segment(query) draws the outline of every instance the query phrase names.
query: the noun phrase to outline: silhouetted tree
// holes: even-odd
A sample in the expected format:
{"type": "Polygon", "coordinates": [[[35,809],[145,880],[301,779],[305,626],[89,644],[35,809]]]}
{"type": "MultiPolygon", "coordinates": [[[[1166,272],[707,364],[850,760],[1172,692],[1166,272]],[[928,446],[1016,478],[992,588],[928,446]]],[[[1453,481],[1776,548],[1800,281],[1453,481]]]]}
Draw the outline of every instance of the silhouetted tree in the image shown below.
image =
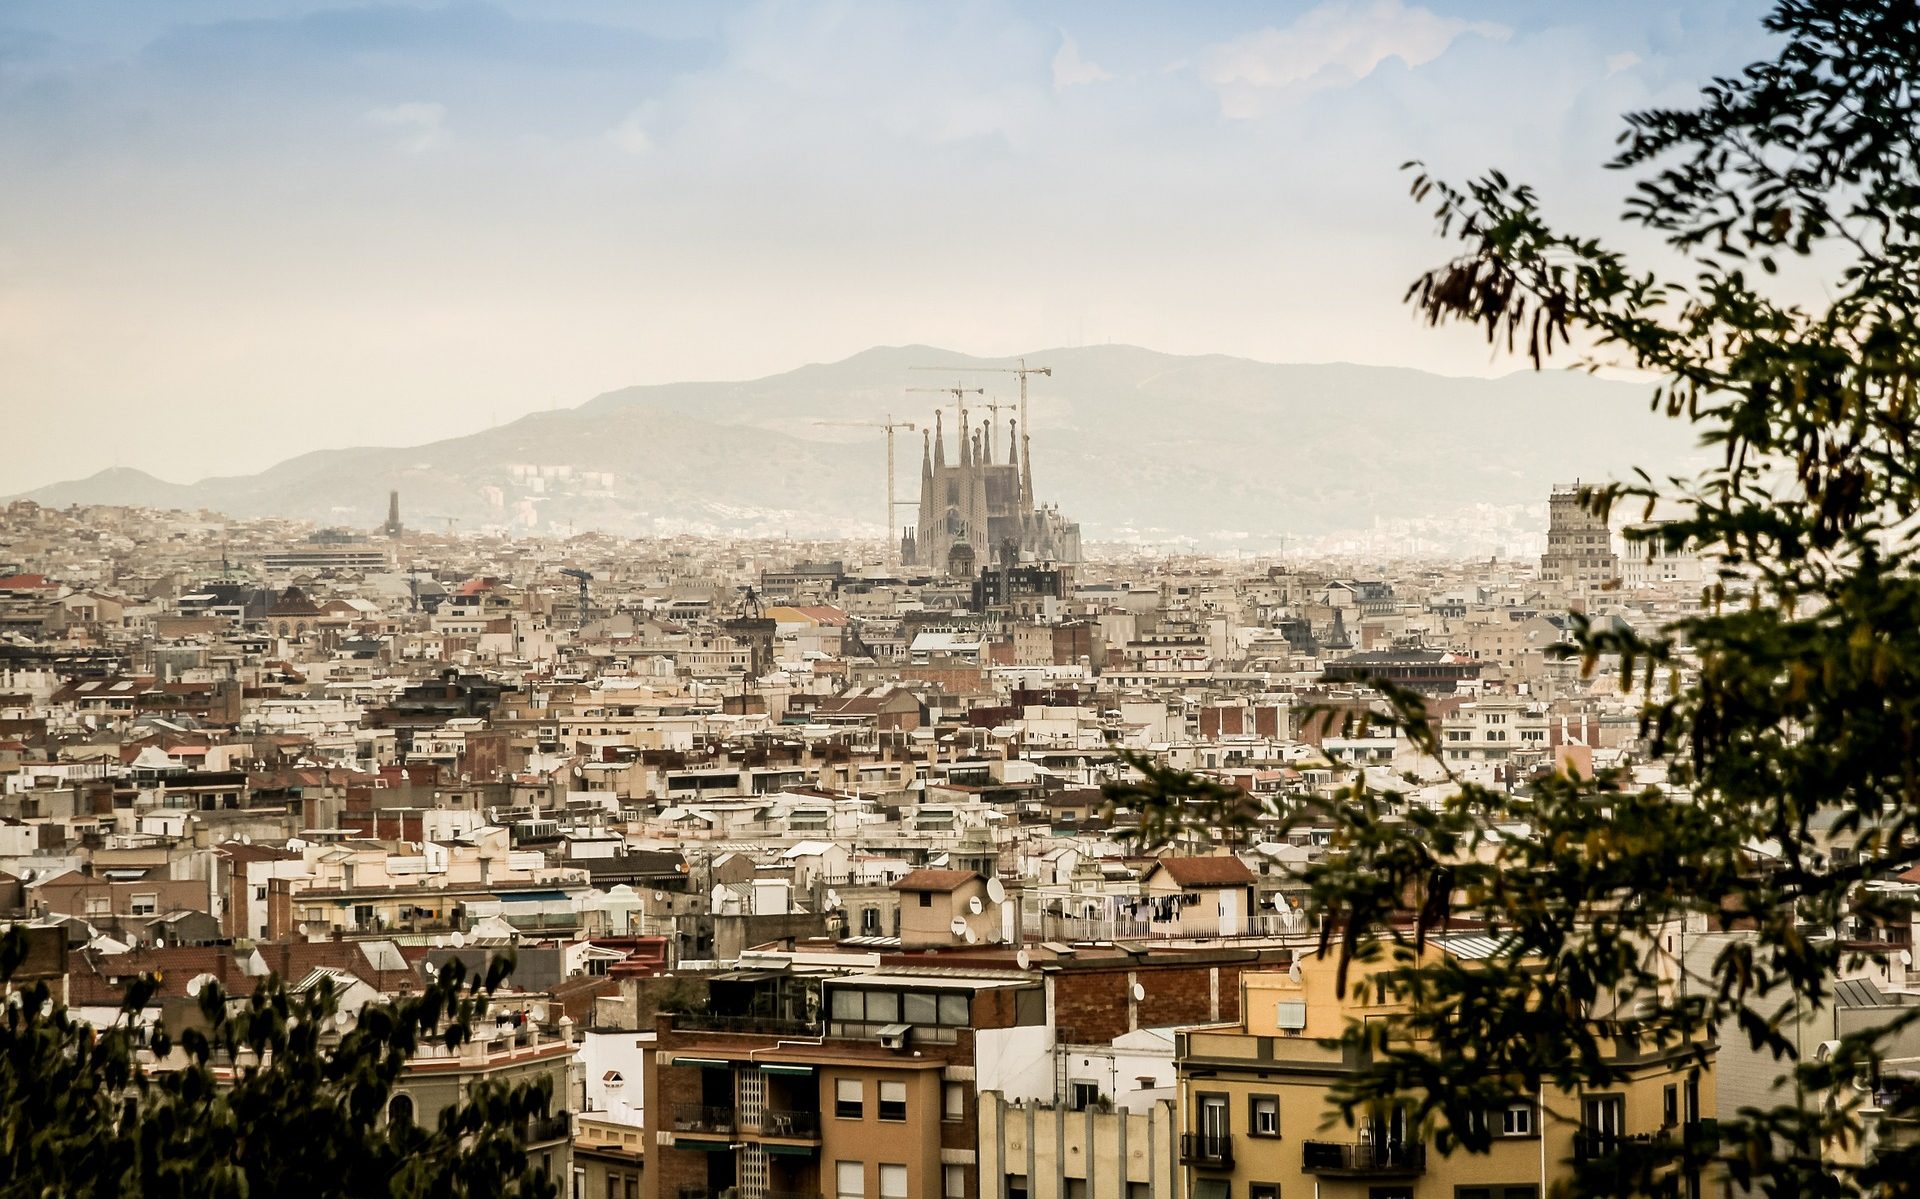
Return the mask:
{"type": "Polygon", "coordinates": [[[115,1024],[98,1030],[56,1003],[45,981],[11,987],[26,951],[26,936],[16,927],[0,937],[0,1035],[0,1196],[178,1199],[316,1196],[545,1199],[558,1193],[543,1171],[531,1167],[523,1145],[530,1121],[545,1114],[552,1099],[546,1084],[478,1083],[431,1128],[385,1118],[390,1097],[410,1055],[424,1043],[458,1047],[511,965],[503,958],[469,981],[454,962],[417,997],[365,1007],[344,1033],[335,1024],[336,997],[327,982],[295,995],[276,977],[265,980],[245,1003],[235,1004],[211,982],[196,997],[204,1025],[172,1035],[157,1025],[143,1032],[137,1020],[157,989],[151,976],[132,983],[115,1024]]]}
{"type": "MultiPolygon", "coordinates": [[[[1896,1137],[1864,1150],[1862,1110],[1888,1039],[1920,1018],[1914,1007],[1808,1061],[1782,1029],[1782,1017],[1828,999],[1851,954],[1841,931],[1851,922],[1904,928],[1912,915],[1901,895],[1867,885],[1920,862],[1920,445],[1920,7],[1911,0],[1782,0],[1766,19],[1779,53],[1706,87],[1697,106],[1630,114],[1615,165],[1634,178],[1623,221],[1659,235],[1685,265],[1680,275],[1633,263],[1597,239],[1556,232],[1528,188],[1497,173],[1454,187],[1411,165],[1415,199],[1435,204],[1439,228],[1462,252],[1415,283],[1407,298],[1430,323],[1477,325],[1501,351],[1657,374],[1656,408],[1696,425],[1714,463],[1694,478],[1637,478],[1591,491],[1591,507],[1675,516],[1628,539],[1694,549],[1716,567],[1701,610],[1650,637],[1576,618],[1577,654],[1589,670],[1610,659],[1640,706],[1644,746],[1669,769],[1669,788],[1638,789],[1622,776],[1543,778],[1522,795],[1462,784],[1438,810],[1406,810],[1359,785],[1292,818],[1334,824],[1334,851],[1307,878],[1341,962],[1419,940],[1451,916],[1486,923],[1500,950],[1484,963],[1408,958],[1393,973],[1411,1011],[1348,1039],[1372,1052],[1339,1096],[1346,1107],[1405,1101],[1440,1147],[1487,1148],[1486,1112],[1539,1087],[1605,1089],[1621,1076],[1606,1048],[1624,1033],[1647,1045],[1702,1045],[1724,1026],[1774,1058],[1789,1101],[1627,1148],[1579,1169],[1576,1190],[1589,1194],[1674,1192],[1710,1163],[1771,1196],[1911,1193],[1920,1183],[1920,1150],[1896,1137]],[[1682,986],[1662,986],[1661,936],[1686,922],[1745,929],[1682,986]],[[1819,286],[1784,285],[1786,265],[1819,286]]],[[[1219,819],[1189,780],[1161,773],[1115,791],[1116,800],[1145,807],[1150,841],[1185,823],[1219,819]]],[[[1382,718],[1438,759],[1433,727],[1418,697],[1383,686],[1382,718]]],[[[1883,1095],[1890,1117],[1912,1119],[1903,1099],[1883,1095]]]]}

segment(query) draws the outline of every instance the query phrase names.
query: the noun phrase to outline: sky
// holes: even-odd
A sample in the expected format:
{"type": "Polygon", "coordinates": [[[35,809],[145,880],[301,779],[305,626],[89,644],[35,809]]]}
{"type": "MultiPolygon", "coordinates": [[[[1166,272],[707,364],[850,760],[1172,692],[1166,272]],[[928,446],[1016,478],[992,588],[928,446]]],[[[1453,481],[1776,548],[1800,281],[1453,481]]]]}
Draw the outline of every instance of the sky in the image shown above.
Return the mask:
{"type": "Polygon", "coordinates": [[[1555,220],[1597,234],[1612,230],[1626,182],[1602,168],[1626,110],[1690,101],[1701,83],[1767,52],[1754,0],[1329,0],[1325,3],[785,2],[646,4],[615,0],[352,4],[299,0],[4,0],[0,17],[0,408],[8,441],[0,495],[121,465],[179,482],[254,471],[313,448],[434,441],[637,383],[759,377],[878,345],[924,343],[990,356],[1102,341],[1283,362],[1356,361],[1479,375],[1513,370],[1468,331],[1423,329],[1400,303],[1407,283],[1445,256],[1399,167],[1414,158],[1455,180],[1495,167],[1535,185],[1555,220]]]}

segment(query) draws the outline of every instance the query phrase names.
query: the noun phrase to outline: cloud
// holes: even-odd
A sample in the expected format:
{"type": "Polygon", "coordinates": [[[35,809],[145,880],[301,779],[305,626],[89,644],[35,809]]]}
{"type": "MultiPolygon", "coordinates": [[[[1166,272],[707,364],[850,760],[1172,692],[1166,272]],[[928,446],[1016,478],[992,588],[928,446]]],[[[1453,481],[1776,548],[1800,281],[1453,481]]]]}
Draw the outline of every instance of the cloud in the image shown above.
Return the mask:
{"type": "Polygon", "coordinates": [[[1054,91],[1060,92],[1072,87],[1110,80],[1111,74],[1096,64],[1081,57],[1078,45],[1072,37],[1063,32],[1061,43],[1051,62],[1054,91]]]}
{"type": "Polygon", "coordinates": [[[445,141],[446,107],[440,103],[415,101],[369,110],[364,117],[371,123],[394,130],[399,136],[398,147],[409,153],[422,153],[445,141]]]}
{"type": "Polygon", "coordinates": [[[1631,50],[1608,56],[1605,60],[1608,75],[1616,74],[1631,69],[1642,61],[1641,56],[1631,50]]]}
{"type": "Polygon", "coordinates": [[[1438,59],[1463,34],[1505,41],[1513,31],[1498,23],[1443,17],[1424,7],[1409,7],[1400,0],[1330,0],[1306,12],[1284,28],[1267,27],[1213,47],[1202,60],[1201,75],[1219,94],[1223,115],[1238,120],[1258,115],[1274,92],[1347,86],[1365,78],[1388,59],[1398,59],[1410,69],[1438,59]]]}
{"type": "Polygon", "coordinates": [[[649,102],[629,113],[606,134],[607,140],[623,152],[633,155],[646,154],[654,148],[655,142],[649,127],[657,115],[660,107],[657,102],[649,102]]]}

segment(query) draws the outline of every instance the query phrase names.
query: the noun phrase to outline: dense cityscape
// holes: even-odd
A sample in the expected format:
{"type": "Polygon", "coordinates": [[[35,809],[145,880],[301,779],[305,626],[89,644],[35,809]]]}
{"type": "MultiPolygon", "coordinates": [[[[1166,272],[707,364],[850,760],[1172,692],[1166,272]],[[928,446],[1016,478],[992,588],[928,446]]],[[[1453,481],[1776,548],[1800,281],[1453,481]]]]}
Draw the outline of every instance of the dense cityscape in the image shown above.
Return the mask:
{"type": "Polygon", "coordinates": [[[1920,1186],[1920,7],[1911,0],[1274,0],[1270,3],[470,0],[13,0],[0,10],[0,1197],[8,1199],[1912,1199],[1920,1186]]]}
{"type": "MultiPolygon", "coordinates": [[[[1448,1161],[1385,1119],[1328,1128],[1326,1035],[1385,1000],[1364,984],[1336,998],[1304,872],[1326,852],[1329,832],[1289,820],[1294,801],[1370,778],[1410,806],[1437,805],[1460,779],[1517,791],[1543,772],[1617,770],[1663,784],[1616,673],[1578,669],[1567,613],[1654,631],[1701,603],[1702,564],[1689,554],[1625,546],[1570,485],[1553,490],[1541,558],[1477,562],[1155,558],[1078,542],[1071,524],[1022,488],[1033,472],[978,426],[951,455],[940,432],[926,441],[917,519],[898,545],[516,537],[411,530],[398,492],[380,529],[346,529],[173,511],[7,506],[0,526],[0,916],[25,923],[68,1005],[110,1021],[135,978],[163,978],[148,1019],[180,1021],[208,979],[236,992],[270,971],[302,989],[327,979],[354,1002],[409,994],[448,962],[514,952],[497,1019],[461,1050],[411,1059],[388,1116],[431,1123],[477,1076],[548,1074],[557,1112],[529,1134],[537,1160],[579,1197],[1248,1195],[1546,1194],[1584,1137],[1655,1137],[1741,1102],[1762,1065],[1729,1041],[1702,1065],[1682,1045],[1636,1055],[1623,1093],[1513,1095],[1489,1157],[1448,1161]],[[1254,801],[1251,823],[1145,852],[1136,815],[1101,789],[1130,775],[1124,752],[1219,783],[1254,801]],[[1444,751],[1433,758],[1401,732],[1331,718],[1368,712],[1375,678],[1426,696],[1444,751]]],[[[1803,1015],[1801,1038],[1907,984],[1905,929],[1850,932],[1873,952],[1832,1008],[1803,1015]]],[[[1432,951],[1474,960],[1487,930],[1462,921],[1432,939],[1432,951]]],[[[1741,933],[1679,927],[1668,970],[1741,933]]]]}

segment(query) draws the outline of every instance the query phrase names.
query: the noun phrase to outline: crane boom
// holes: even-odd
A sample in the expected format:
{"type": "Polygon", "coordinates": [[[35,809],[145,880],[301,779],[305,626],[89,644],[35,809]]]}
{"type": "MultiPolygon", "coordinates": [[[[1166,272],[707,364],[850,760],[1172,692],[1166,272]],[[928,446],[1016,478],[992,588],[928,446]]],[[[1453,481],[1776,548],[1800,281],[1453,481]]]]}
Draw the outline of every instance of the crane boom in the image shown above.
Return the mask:
{"type": "Polygon", "coordinates": [[[889,412],[882,421],[814,421],[818,426],[875,428],[884,430],[886,437],[886,509],[883,524],[883,552],[885,561],[898,566],[899,547],[892,533],[894,514],[899,504],[895,497],[895,433],[897,429],[916,430],[914,422],[895,421],[889,412]]]}
{"type": "Polygon", "coordinates": [[[1052,376],[1053,372],[1051,366],[1028,367],[1023,357],[1017,360],[1019,365],[1014,367],[961,366],[955,367],[910,367],[914,370],[953,370],[963,372],[986,373],[1012,373],[1018,375],[1020,388],[1019,405],[1020,429],[1024,436],[1029,430],[1027,401],[1028,397],[1027,378],[1032,375],[1052,376]]]}

